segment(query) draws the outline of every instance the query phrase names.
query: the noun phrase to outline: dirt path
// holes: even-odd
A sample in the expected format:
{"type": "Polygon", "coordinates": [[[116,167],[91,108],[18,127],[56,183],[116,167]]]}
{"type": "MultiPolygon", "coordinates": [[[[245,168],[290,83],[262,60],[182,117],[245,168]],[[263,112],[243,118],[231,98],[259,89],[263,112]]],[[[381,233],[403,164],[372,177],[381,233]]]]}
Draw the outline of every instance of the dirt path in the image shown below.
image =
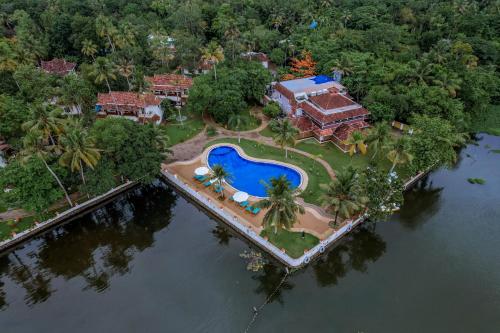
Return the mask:
{"type": "MultiPolygon", "coordinates": [[[[238,138],[238,132],[229,130],[220,126],[210,118],[205,118],[206,124],[217,129],[217,135],[210,137],[206,135],[206,130],[191,139],[177,145],[171,149],[173,153],[168,162],[179,161],[186,161],[194,158],[201,154],[205,146],[209,141],[227,138],[238,138]]],[[[259,114],[254,114],[261,119],[261,125],[257,128],[252,130],[239,132],[239,136],[243,139],[253,140],[273,147],[280,148],[274,141],[272,138],[262,136],[259,132],[263,130],[268,124],[268,119],[259,114]]],[[[304,151],[291,147],[288,150],[302,155],[317,161],[326,169],[331,178],[335,178],[335,172],[326,161],[304,151]]]]}

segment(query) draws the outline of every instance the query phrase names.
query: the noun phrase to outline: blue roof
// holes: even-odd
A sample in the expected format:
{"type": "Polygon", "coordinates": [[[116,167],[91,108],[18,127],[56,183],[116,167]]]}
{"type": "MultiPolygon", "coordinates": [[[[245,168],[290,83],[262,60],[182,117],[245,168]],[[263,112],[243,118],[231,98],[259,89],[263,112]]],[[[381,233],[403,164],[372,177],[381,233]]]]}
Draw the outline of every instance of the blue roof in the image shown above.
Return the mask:
{"type": "Polygon", "coordinates": [[[326,75],[319,75],[312,78],[310,79],[312,80],[316,83],[314,84],[321,84],[329,82],[334,81],[334,78],[331,77],[326,75]]]}

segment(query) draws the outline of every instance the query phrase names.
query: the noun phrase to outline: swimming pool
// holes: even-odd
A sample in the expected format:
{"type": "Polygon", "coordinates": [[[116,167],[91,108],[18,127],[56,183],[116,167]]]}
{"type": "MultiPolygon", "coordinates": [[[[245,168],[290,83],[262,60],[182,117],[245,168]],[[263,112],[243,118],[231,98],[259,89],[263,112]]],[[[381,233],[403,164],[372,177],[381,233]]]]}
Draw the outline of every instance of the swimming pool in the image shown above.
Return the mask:
{"type": "Polygon", "coordinates": [[[298,187],[301,183],[302,178],[299,172],[289,167],[269,162],[259,162],[248,160],[241,156],[235,148],[228,146],[220,146],[211,150],[208,155],[208,165],[212,167],[217,164],[221,164],[232,177],[229,182],[231,186],[240,191],[244,191],[251,195],[261,197],[266,197],[266,189],[261,181],[269,182],[270,179],[285,175],[294,188],[298,187]]]}

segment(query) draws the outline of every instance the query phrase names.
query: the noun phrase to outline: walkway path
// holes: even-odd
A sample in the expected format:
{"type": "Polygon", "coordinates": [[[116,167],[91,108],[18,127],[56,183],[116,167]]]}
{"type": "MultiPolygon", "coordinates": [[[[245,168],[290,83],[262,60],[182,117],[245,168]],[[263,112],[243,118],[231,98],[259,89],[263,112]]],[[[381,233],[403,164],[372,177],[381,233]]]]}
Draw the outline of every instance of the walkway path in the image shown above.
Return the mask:
{"type": "MultiPolygon", "coordinates": [[[[238,132],[229,130],[222,127],[206,116],[205,121],[209,126],[215,127],[217,131],[217,135],[210,137],[204,131],[191,139],[172,147],[172,155],[169,162],[190,160],[201,154],[206,144],[210,141],[227,138],[238,138],[238,132]]],[[[239,133],[241,138],[256,141],[273,147],[280,148],[274,141],[272,138],[262,136],[259,132],[266,128],[269,122],[268,119],[260,114],[255,115],[261,118],[261,125],[255,129],[247,131],[243,131],[239,133]]],[[[304,151],[292,147],[287,150],[300,154],[317,161],[326,169],[331,178],[335,178],[335,172],[326,161],[304,151]]]]}

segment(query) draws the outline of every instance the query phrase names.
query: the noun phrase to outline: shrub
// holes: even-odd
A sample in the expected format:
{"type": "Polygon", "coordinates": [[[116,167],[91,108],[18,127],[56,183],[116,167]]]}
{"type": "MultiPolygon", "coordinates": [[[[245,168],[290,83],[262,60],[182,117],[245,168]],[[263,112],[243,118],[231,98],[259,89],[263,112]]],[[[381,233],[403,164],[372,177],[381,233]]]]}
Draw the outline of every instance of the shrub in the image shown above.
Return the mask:
{"type": "Polygon", "coordinates": [[[279,105],[275,102],[270,102],[263,108],[263,112],[266,116],[270,118],[274,118],[278,117],[281,113],[281,109],[279,105]]]}
{"type": "Polygon", "coordinates": [[[212,137],[216,135],[217,135],[217,131],[213,126],[209,126],[207,129],[206,134],[207,132],[207,136],[212,137]]]}

